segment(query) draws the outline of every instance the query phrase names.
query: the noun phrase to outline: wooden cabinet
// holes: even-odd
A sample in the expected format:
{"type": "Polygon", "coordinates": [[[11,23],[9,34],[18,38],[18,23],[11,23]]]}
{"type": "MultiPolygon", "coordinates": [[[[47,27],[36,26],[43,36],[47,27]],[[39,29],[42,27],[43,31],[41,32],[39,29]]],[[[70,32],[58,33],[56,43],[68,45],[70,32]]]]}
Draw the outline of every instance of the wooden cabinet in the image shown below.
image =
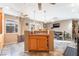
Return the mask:
{"type": "Polygon", "coordinates": [[[29,50],[37,50],[37,39],[33,38],[30,38],[29,41],[29,50]]]}
{"type": "Polygon", "coordinates": [[[5,30],[1,28],[5,26],[1,24],[5,22],[3,21],[2,23],[2,20],[4,20],[4,15],[3,10],[4,9],[0,8],[0,49],[2,49],[4,45],[4,36],[2,32],[2,30],[5,30]]]}
{"type": "Polygon", "coordinates": [[[47,37],[42,37],[38,39],[38,50],[48,50],[48,41],[47,37]]]}
{"type": "Polygon", "coordinates": [[[2,33],[2,13],[0,13],[0,33],[2,33]]]}
{"type": "Polygon", "coordinates": [[[29,38],[29,45],[28,43],[29,47],[29,51],[30,50],[43,51],[48,51],[48,47],[49,49],[48,44],[48,35],[30,35],[29,38]]]}
{"type": "Polygon", "coordinates": [[[25,52],[30,51],[54,51],[54,32],[53,31],[49,31],[49,33],[45,32],[46,31],[42,32],[38,32],[32,33],[28,31],[23,32],[25,33],[24,36],[25,37],[24,42],[24,48],[25,52]]]}

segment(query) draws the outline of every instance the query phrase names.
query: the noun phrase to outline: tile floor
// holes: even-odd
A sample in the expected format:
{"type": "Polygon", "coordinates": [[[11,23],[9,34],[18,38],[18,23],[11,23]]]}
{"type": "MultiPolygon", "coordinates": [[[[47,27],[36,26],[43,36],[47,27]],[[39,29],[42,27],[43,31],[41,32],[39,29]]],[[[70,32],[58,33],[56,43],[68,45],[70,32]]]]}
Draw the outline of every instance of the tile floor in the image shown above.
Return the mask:
{"type": "Polygon", "coordinates": [[[15,44],[8,45],[6,46],[1,50],[0,51],[0,55],[3,56],[57,56],[55,55],[59,56],[63,55],[62,54],[65,50],[67,46],[75,47],[75,43],[70,41],[66,41],[58,40],[53,41],[56,43],[54,43],[55,47],[54,45],[55,49],[54,53],[53,51],[52,51],[48,53],[49,52],[33,52],[27,53],[29,52],[24,53],[24,42],[19,43],[15,44]]]}
{"type": "Polygon", "coordinates": [[[68,45],[69,46],[75,48],[76,48],[76,43],[73,42],[75,41],[70,41],[58,40],[55,39],[54,42],[54,47],[59,50],[64,52],[68,45]]]}

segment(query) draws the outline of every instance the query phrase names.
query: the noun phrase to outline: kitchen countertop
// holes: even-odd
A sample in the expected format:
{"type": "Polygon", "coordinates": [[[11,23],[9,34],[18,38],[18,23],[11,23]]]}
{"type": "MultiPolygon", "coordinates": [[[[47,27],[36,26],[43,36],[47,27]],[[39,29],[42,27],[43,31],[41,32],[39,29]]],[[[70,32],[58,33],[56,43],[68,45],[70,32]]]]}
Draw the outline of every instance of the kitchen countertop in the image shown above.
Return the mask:
{"type": "Polygon", "coordinates": [[[44,35],[47,36],[50,34],[28,34],[30,35],[34,35],[37,36],[35,35],[39,36],[41,35],[44,36],[44,35]]]}

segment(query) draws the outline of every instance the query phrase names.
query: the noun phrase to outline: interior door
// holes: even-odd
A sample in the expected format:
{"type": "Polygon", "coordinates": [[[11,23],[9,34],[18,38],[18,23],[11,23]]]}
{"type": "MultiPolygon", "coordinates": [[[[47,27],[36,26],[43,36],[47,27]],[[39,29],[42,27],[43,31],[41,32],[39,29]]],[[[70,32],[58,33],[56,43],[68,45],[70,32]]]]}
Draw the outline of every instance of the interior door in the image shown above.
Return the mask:
{"type": "Polygon", "coordinates": [[[42,37],[38,39],[38,50],[45,50],[43,51],[48,50],[48,42],[46,37],[42,37]]]}
{"type": "Polygon", "coordinates": [[[37,50],[37,39],[31,38],[30,40],[29,38],[29,43],[30,47],[29,45],[29,50],[37,50]]]}
{"type": "Polygon", "coordinates": [[[2,33],[2,13],[0,13],[0,33],[2,33]]]}

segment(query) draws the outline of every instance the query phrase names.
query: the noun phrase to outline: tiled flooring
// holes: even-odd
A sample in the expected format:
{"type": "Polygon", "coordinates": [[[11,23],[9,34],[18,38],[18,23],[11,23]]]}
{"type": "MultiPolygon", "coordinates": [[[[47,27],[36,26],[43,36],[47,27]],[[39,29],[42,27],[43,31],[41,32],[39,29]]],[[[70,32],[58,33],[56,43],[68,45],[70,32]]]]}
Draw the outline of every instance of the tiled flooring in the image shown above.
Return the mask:
{"type": "Polygon", "coordinates": [[[24,51],[24,42],[20,42],[22,43],[13,44],[5,46],[2,50],[1,55],[2,55],[5,56],[3,55],[8,56],[17,56],[23,53],[24,51]]]}
{"type": "Polygon", "coordinates": [[[52,51],[48,53],[49,52],[28,52],[24,53],[24,42],[19,43],[15,44],[8,45],[6,46],[1,50],[0,51],[0,55],[3,56],[61,56],[62,54],[65,50],[67,46],[70,46],[75,47],[75,46],[74,42],[69,41],[65,41],[55,40],[54,47],[55,47],[55,51],[52,51]]]}
{"type": "Polygon", "coordinates": [[[70,41],[58,40],[55,39],[54,42],[54,47],[59,50],[64,52],[68,45],[69,46],[75,48],[76,48],[76,44],[72,41],[70,41]]]}

